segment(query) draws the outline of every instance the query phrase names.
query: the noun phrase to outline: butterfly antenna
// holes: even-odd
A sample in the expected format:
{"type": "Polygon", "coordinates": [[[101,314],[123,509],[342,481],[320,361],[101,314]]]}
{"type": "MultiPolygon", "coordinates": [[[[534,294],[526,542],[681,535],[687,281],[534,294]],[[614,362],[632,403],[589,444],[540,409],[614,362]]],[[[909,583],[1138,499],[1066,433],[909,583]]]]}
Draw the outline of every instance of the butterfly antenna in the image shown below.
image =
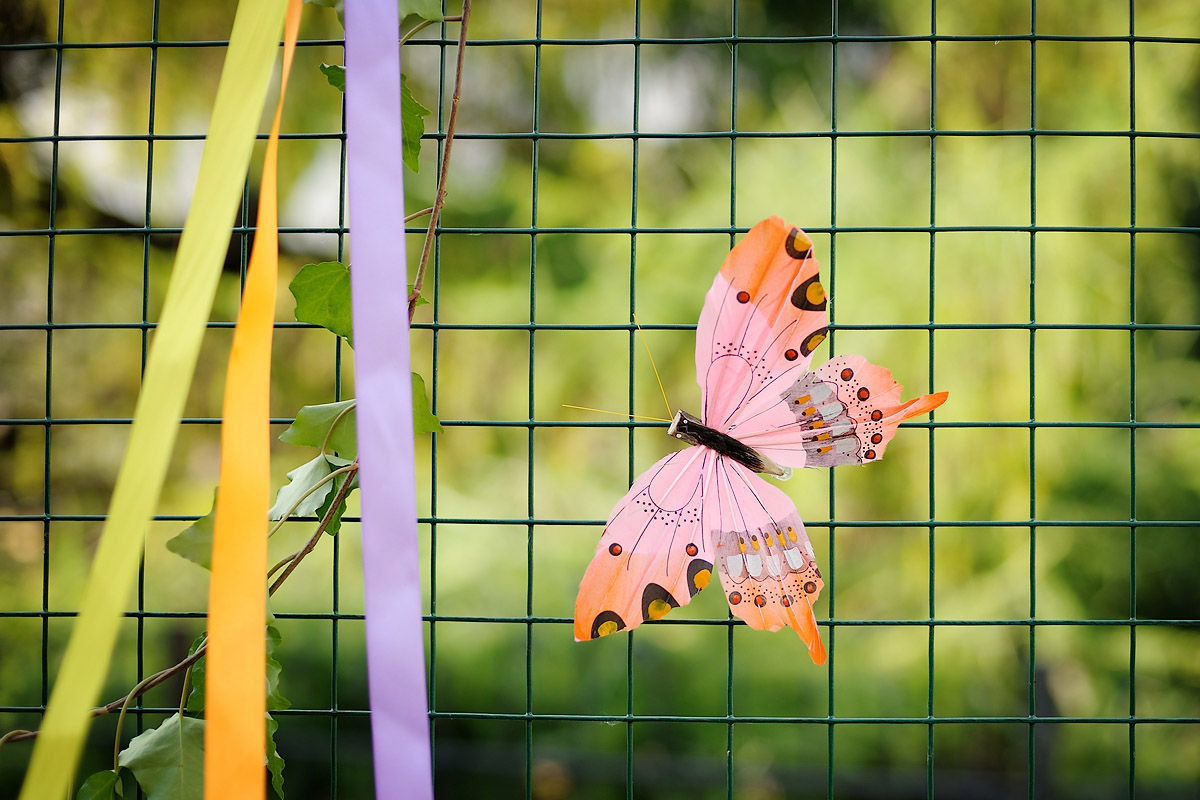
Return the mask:
{"type": "Polygon", "coordinates": [[[632,418],[668,423],[672,421],[671,420],[654,417],[610,411],[568,404],[561,404],[566,408],[588,411],[592,412],[632,418]]]}
{"type": "Polygon", "coordinates": [[[632,314],[633,321],[641,337],[651,365],[660,389],[669,417],[673,417],[673,412],[665,391],[661,378],[654,362],[645,336],[636,319],[636,315],[632,314]]]}

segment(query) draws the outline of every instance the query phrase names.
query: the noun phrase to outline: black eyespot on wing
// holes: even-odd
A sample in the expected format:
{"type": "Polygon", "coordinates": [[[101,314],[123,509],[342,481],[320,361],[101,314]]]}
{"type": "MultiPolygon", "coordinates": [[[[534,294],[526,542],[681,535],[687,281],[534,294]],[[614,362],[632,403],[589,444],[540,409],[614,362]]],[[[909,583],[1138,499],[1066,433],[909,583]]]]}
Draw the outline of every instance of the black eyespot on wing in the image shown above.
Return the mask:
{"type": "Polygon", "coordinates": [[[626,628],[626,624],[619,615],[612,611],[603,611],[598,614],[593,621],[590,630],[592,640],[593,639],[601,638],[626,628]]]}
{"type": "Polygon", "coordinates": [[[680,607],[678,601],[662,586],[651,582],[644,588],[641,605],[643,619],[647,621],[662,619],[671,609],[680,607]]]}
{"type": "Polygon", "coordinates": [[[827,306],[827,297],[823,286],[819,280],[819,275],[813,275],[797,286],[791,297],[791,302],[796,308],[806,311],[816,311],[825,310],[827,306]]]}
{"type": "Polygon", "coordinates": [[[824,327],[812,333],[801,343],[800,348],[801,353],[805,356],[811,355],[814,350],[823,342],[828,333],[828,327],[824,327]]]}
{"type": "Polygon", "coordinates": [[[801,238],[801,234],[798,228],[793,227],[787,236],[784,243],[785,249],[789,256],[799,260],[803,260],[811,257],[811,244],[806,237],[801,238]]]}
{"type": "Polygon", "coordinates": [[[694,596],[706,587],[711,579],[713,565],[709,562],[698,558],[692,560],[689,564],[687,573],[690,596],[694,596]]]}

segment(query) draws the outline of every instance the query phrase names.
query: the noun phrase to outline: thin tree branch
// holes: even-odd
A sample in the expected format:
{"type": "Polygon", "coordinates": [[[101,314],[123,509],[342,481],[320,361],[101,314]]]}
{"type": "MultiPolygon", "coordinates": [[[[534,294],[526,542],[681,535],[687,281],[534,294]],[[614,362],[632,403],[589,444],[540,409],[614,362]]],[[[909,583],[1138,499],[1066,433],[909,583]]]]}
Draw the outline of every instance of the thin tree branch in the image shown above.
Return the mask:
{"type": "MultiPolygon", "coordinates": [[[[127,702],[161,684],[179,672],[189,667],[202,657],[206,650],[206,644],[200,646],[195,652],[180,662],[157,673],[144,680],[128,694],[101,707],[93,708],[90,713],[93,717],[108,714],[121,709],[127,702]]],[[[12,742],[30,740],[36,738],[38,731],[12,731],[3,737],[0,742],[12,742]]]]}
{"type": "MultiPolygon", "coordinates": [[[[347,472],[346,477],[318,526],[312,537],[301,550],[291,557],[287,567],[270,587],[268,594],[273,595],[281,585],[294,570],[308,553],[312,551],[328,526],[338,507],[347,495],[354,476],[354,472],[347,472]]],[[[357,472],[357,459],[353,466],[357,472]]]]}
{"type": "Polygon", "coordinates": [[[420,294],[431,253],[440,214],[445,202],[447,187],[447,177],[452,147],[458,107],[461,97],[461,93],[467,35],[471,4],[471,0],[463,0],[463,7],[458,44],[454,91],[447,126],[436,197],[430,216],[422,253],[415,275],[412,293],[409,298],[408,316],[411,323],[416,307],[416,302],[420,294]]]}

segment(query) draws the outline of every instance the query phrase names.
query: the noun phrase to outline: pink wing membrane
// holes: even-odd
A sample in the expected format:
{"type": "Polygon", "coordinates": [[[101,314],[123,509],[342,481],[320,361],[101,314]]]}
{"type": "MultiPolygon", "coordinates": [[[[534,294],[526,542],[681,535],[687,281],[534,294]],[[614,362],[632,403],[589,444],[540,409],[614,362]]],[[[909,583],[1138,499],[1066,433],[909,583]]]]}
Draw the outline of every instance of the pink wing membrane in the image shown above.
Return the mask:
{"type": "Polygon", "coordinates": [[[575,637],[577,641],[595,639],[620,630],[631,629],[645,621],[662,617],[672,609],[685,604],[710,581],[713,559],[711,548],[701,526],[704,476],[717,456],[710,450],[694,446],[668,455],[639,476],[625,497],[616,505],[582,581],[575,608],[575,637]]]}
{"type": "Polygon", "coordinates": [[[826,295],[818,276],[818,267],[809,238],[802,232],[774,216],[756,225],[730,252],[707,295],[698,324],[696,350],[697,378],[703,393],[702,419],[706,425],[725,432],[736,419],[755,415],[777,403],[780,392],[803,373],[815,348],[827,335],[826,295]]]}
{"type": "Polygon", "coordinates": [[[776,397],[776,404],[767,412],[737,423],[731,431],[742,441],[777,461],[790,466],[829,467],[845,464],[866,464],[880,459],[900,423],[906,419],[927,413],[941,405],[948,395],[944,391],[901,403],[902,386],[893,379],[889,370],[871,363],[859,355],[844,355],[831,360],[813,372],[804,374],[776,397]]]}
{"type": "Polygon", "coordinates": [[[740,464],[728,458],[719,458],[714,466],[714,474],[704,507],[704,524],[711,537],[716,566],[731,611],[753,628],[774,631],[786,626],[792,628],[805,643],[815,664],[825,663],[826,655],[818,630],[813,607],[824,584],[811,546],[794,504],[787,496],[740,464]]]}

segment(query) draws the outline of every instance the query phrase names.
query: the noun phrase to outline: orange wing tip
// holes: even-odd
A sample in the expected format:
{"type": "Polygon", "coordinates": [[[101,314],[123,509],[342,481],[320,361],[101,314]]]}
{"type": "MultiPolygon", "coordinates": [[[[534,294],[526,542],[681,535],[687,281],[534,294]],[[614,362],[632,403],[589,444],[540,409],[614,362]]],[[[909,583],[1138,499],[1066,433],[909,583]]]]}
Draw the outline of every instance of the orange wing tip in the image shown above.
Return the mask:
{"type": "Polygon", "coordinates": [[[944,391],[923,396],[915,399],[901,406],[902,415],[901,419],[904,420],[930,412],[941,406],[945,402],[948,397],[948,392],[944,391]]]}
{"type": "Polygon", "coordinates": [[[807,607],[801,606],[796,613],[791,614],[790,625],[805,644],[815,665],[823,665],[826,660],[826,652],[819,631],[812,605],[812,600],[806,597],[807,607]]]}
{"type": "Polygon", "coordinates": [[[825,664],[827,659],[827,653],[821,639],[818,635],[814,642],[809,647],[809,654],[814,664],[819,666],[825,664]]]}

